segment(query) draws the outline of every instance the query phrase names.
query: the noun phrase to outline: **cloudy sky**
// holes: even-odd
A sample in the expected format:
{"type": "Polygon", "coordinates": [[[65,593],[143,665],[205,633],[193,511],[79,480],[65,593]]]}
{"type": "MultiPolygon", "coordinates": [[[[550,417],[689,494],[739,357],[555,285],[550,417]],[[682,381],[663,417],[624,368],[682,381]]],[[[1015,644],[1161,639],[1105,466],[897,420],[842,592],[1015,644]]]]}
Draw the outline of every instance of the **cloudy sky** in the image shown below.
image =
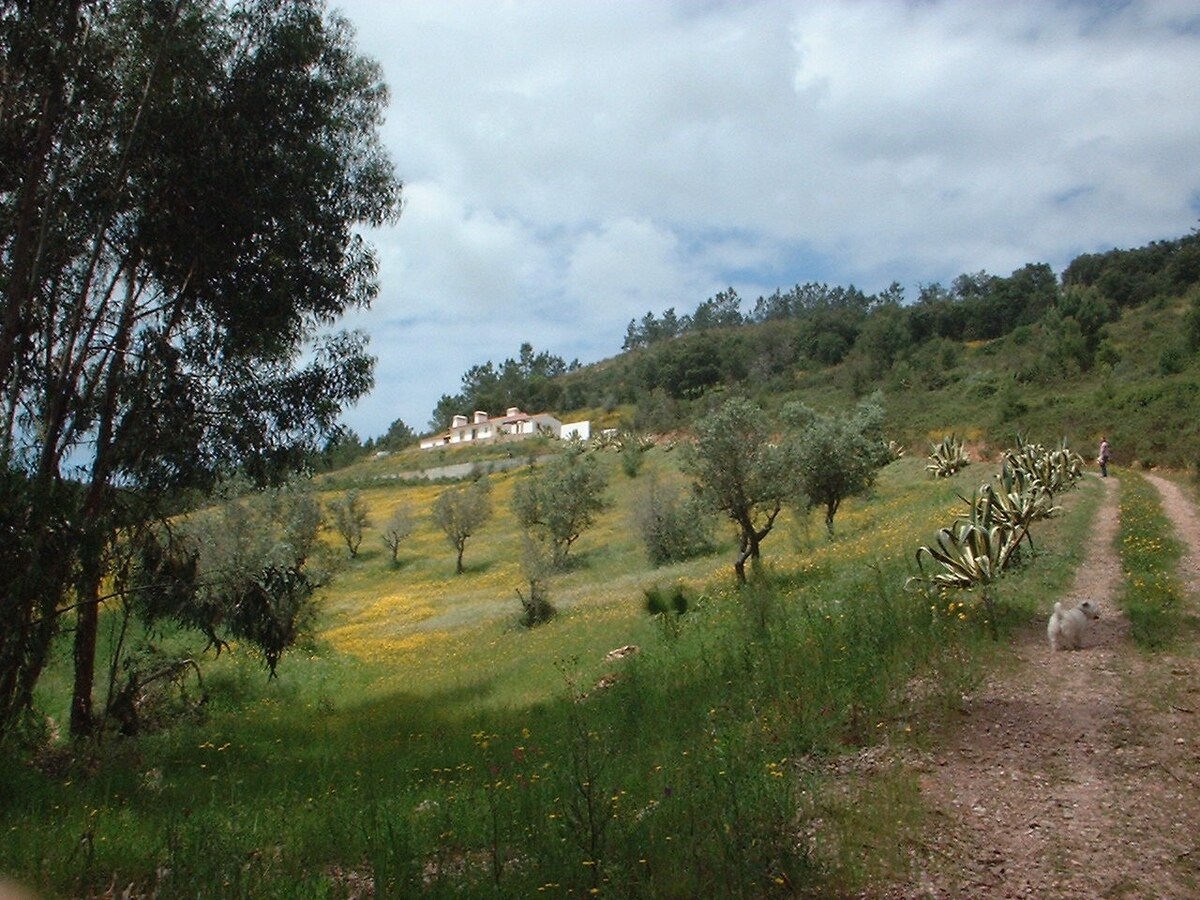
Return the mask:
{"type": "Polygon", "coordinates": [[[897,279],[913,298],[919,285],[981,270],[1004,276],[1027,262],[1048,262],[1058,272],[1077,254],[1183,236],[1200,221],[1200,1],[1084,2],[725,0],[328,0],[355,25],[360,50],[380,62],[393,97],[383,134],[405,186],[406,207],[398,225],[370,234],[381,258],[381,294],[373,308],[349,321],[371,333],[378,387],[344,417],[363,438],[380,435],[396,417],[423,432],[441,393],[456,393],[469,366],[515,356],[522,341],[584,364],[619,353],[629,319],[673,307],[682,314],[729,285],[749,308],[759,295],[807,281],[856,285],[871,293],[897,279]]]}

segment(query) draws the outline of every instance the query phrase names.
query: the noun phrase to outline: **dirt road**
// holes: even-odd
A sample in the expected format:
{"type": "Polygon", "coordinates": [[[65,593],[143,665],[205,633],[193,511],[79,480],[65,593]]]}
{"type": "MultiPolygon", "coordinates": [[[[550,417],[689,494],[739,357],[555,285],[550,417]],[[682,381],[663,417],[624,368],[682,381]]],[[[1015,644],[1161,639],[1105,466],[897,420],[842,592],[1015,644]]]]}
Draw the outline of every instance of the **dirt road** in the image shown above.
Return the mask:
{"type": "MultiPolygon", "coordinates": [[[[934,811],[913,881],[872,895],[887,898],[1148,898],[1200,897],[1200,664],[1193,641],[1183,641],[1169,654],[1144,655],[1131,643],[1128,622],[1116,606],[1121,577],[1116,548],[1118,478],[1109,478],[1087,558],[1066,600],[1090,598],[1100,603],[1106,615],[1092,626],[1081,652],[1051,652],[1043,634],[1022,637],[1017,667],[993,677],[970,700],[960,729],[919,764],[922,795],[934,811]]],[[[1192,503],[1169,481],[1149,475],[1187,550],[1180,578],[1188,586],[1200,580],[1200,520],[1192,503]]]]}

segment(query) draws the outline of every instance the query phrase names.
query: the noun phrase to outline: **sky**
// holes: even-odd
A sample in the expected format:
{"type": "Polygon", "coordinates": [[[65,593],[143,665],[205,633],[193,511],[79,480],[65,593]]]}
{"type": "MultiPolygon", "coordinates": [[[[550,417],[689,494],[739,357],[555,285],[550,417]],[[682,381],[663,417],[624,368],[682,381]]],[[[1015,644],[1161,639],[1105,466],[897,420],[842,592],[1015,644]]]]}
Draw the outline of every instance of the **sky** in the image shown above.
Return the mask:
{"type": "Polygon", "coordinates": [[[439,397],[460,391],[462,374],[473,365],[517,356],[521,343],[585,364],[619,354],[629,320],[673,308],[682,315],[729,286],[749,311],[758,297],[811,280],[877,292],[897,280],[912,300],[920,285],[982,270],[1004,276],[1027,263],[1046,262],[1058,273],[1077,255],[1185,236],[1200,223],[1200,0],[1097,2],[794,0],[328,0],[354,26],[359,51],[379,62],[392,96],[381,134],[404,185],[404,211],[396,224],[367,233],[380,258],[380,294],[370,310],[351,315],[344,324],[370,333],[377,387],[343,416],[361,438],[380,436],[396,418],[424,433],[439,397]]]}

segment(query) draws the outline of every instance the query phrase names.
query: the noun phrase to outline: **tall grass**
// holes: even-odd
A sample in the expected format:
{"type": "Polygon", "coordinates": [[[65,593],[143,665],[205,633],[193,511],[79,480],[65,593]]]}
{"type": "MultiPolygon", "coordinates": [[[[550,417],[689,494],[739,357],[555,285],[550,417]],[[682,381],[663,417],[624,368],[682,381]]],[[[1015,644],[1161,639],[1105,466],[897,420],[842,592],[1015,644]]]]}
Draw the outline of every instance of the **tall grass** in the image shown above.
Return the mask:
{"type": "MultiPolygon", "coordinates": [[[[748,590],[734,589],[727,555],[657,571],[634,565],[626,523],[637,480],[614,480],[614,505],[581,553],[582,563],[552,587],[562,615],[531,632],[514,626],[519,606],[507,583],[504,522],[477,549],[475,571],[458,579],[451,558],[413,559],[397,570],[369,557],[350,566],[327,602],[330,630],[309,653],[288,658],[269,685],[253,662],[227,654],[207,669],[208,718],[131,742],[111,741],[88,753],[47,757],[36,770],[0,761],[0,866],[50,896],[97,896],[112,887],[167,897],[294,897],[403,896],[785,896],[850,892],[877,873],[900,868],[921,816],[915,785],[887,769],[868,774],[870,787],[840,798],[828,790],[834,761],[861,748],[923,738],[925,717],[950,707],[968,686],[991,642],[972,605],[949,607],[903,589],[916,545],[954,513],[969,479],[928,480],[915,459],[885,469],[875,498],[846,504],[835,542],[796,519],[764,549],[768,563],[748,590]],[[682,583],[694,601],[668,628],[644,613],[646,587],[682,583]],[[604,651],[629,643],[640,652],[608,660],[604,651]]],[[[1009,628],[1027,619],[1022,578],[1061,583],[1079,554],[1083,530],[1071,514],[1042,533],[1043,560],[1016,574],[1000,601],[1009,628]]],[[[1097,492],[1085,488],[1078,504],[1085,518],[1097,492]]],[[[511,490],[511,476],[496,477],[496,498],[511,490]]],[[[371,500],[380,510],[397,497],[383,490],[371,500]]],[[[667,465],[657,452],[647,464],[667,465]]]]}

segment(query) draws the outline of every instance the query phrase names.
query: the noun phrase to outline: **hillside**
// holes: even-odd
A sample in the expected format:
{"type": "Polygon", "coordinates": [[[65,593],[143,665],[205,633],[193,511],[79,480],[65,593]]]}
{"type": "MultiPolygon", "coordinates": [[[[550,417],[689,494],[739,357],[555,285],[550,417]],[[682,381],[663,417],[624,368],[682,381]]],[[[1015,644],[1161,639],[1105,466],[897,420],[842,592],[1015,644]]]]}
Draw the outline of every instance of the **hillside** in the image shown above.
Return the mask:
{"type": "Polygon", "coordinates": [[[915,448],[949,428],[996,447],[1013,442],[1017,434],[1063,435],[1079,446],[1090,446],[1106,433],[1121,462],[1194,466],[1200,379],[1200,232],[1185,237],[1132,249],[1080,256],[1057,276],[1045,265],[1028,265],[1003,278],[981,272],[958,277],[951,286],[923,285],[918,297],[902,302],[899,286],[869,297],[854,289],[808,284],[761,298],[747,311],[732,290],[702,302],[693,315],[676,316],[674,309],[631,322],[624,352],[600,363],[571,369],[554,357],[523,346],[520,358],[476,367],[464,375],[459,393],[444,396],[434,414],[517,405],[529,409],[551,408],[567,419],[596,418],[653,433],[676,432],[730,391],[745,393],[768,409],[795,398],[815,406],[837,407],[882,390],[892,434],[915,448]]]}
{"type": "MultiPolygon", "coordinates": [[[[1170,721],[1147,687],[1190,665],[1194,598],[1174,570],[1188,532],[1158,506],[1142,465],[1190,459],[1197,363],[1189,344],[1196,287],[1121,307],[1103,325],[1091,365],[1054,364],[1050,312],[997,336],[899,345],[889,365],[867,379],[864,342],[879,314],[895,322],[916,312],[863,309],[854,343],[831,365],[790,365],[764,381],[716,383],[690,397],[634,390],[656,354],[697,345],[745,348],[806,328],[804,316],[686,334],[559,377],[602,391],[624,382],[631,393],[578,411],[603,427],[630,426],[659,436],[631,472],[624,452],[595,446],[585,456],[606,476],[605,505],[543,587],[558,615],[536,628],[522,627],[519,591],[528,591],[517,496],[561,446],[551,439],[376,455],[319,476],[299,491],[326,511],[353,495],[364,511],[361,547],[353,555],[330,528],[307,558],[322,575],[302,632],[270,680],[248,640],[219,653],[176,620],[142,623],[137,598],[109,598],[100,650],[114,685],[139,683],[139,734],[71,744],[59,738],[70,695],[71,647],[60,643],[36,698],[46,717],[30,725],[28,758],[5,757],[0,779],[0,867],[50,896],[552,896],[927,896],[980,896],[1011,887],[1042,896],[1088,896],[1097,883],[1117,891],[1134,855],[1162,841],[1169,822],[1142,804],[1106,877],[1061,872],[1034,852],[1059,853],[1058,832],[1086,836],[1155,785],[1138,765],[1075,770],[1063,764],[1082,742],[1090,757],[1126,748],[1135,733],[1178,778],[1181,810],[1194,808],[1192,762],[1165,739],[1170,721]],[[732,577],[736,533],[718,520],[713,551],[657,568],[649,560],[638,522],[659,488],[691,489],[680,465],[685,426],[732,392],[750,393],[772,417],[788,398],[834,409],[879,388],[884,394],[887,434],[909,449],[881,469],[873,491],[844,502],[831,538],[818,518],[787,508],[763,545],[763,565],[740,590],[732,577]],[[1064,434],[1087,455],[1102,429],[1115,445],[1114,479],[1086,477],[1054,494],[1055,515],[1035,522],[1013,565],[985,589],[934,592],[915,584],[918,548],[959,515],[1018,432],[1052,446],[1064,434]],[[493,515],[465,544],[463,573],[456,575],[455,550],[429,515],[441,496],[486,474],[493,515]],[[1084,593],[1102,598],[1106,619],[1083,654],[1049,654],[1043,622],[1054,602],[1084,593]],[[1038,829],[1061,809],[1089,811],[1077,825],[989,842],[989,829],[1021,827],[1028,806],[1075,789],[1074,772],[1083,772],[1089,797],[1039,814],[1038,829]],[[968,439],[973,462],[950,478],[925,472],[927,442],[954,430],[968,439]],[[1093,677],[1105,712],[1062,731],[1063,714],[1093,677]],[[413,527],[392,556],[381,533],[396,509],[409,509],[413,527]],[[1030,778],[1025,795],[993,780],[998,769],[1030,778]],[[1033,683],[1046,703],[1023,706],[1033,683]],[[447,465],[467,475],[437,479],[447,465]],[[971,793],[1000,793],[996,805],[971,793]]],[[[1156,885],[1188,884],[1187,847],[1173,842],[1179,855],[1156,885]]]]}
{"type": "MultiPolygon", "coordinates": [[[[194,693],[158,695],[171,727],[78,754],[56,748],[34,769],[9,769],[0,809],[0,864],[53,895],[94,893],[113,880],[159,896],[223,895],[233,883],[254,896],[366,896],[365,891],[510,896],[612,892],[636,896],[694,896],[718,878],[718,895],[835,894],[906,871],[905,853],[920,834],[921,807],[910,781],[882,771],[860,785],[872,793],[847,804],[820,794],[825,768],[857,749],[927,740],[997,652],[977,599],[936,603],[904,588],[916,543],[933,532],[992,468],[981,460],[953,478],[932,480],[915,455],[887,466],[872,497],[846,501],[832,542],[820,524],[790,516],[764,545],[765,570],[750,588],[736,591],[731,577],[731,535],[722,531],[716,554],[656,570],[646,562],[631,518],[651,482],[677,479],[677,449],[651,449],[637,478],[625,476],[617,453],[598,452],[610,479],[609,506],[577,545],[574,565],[548,586],[559,616],[532,631],[519,627],[517,525],[506,509],[527,468],[491,475],[496,515],[467,547],[465,573],[455,576],[453,550],[423,515],[394,567],[377,531],[391,509],[403,502],[424,510],[446,485],[381,478],[402,459],[379,459],[321,484],[324,501],[355,487],[367,501],[371,523],[355,560],[327,533],[327,548],[344,562],[320,597],[317,639],[284,657],[275,682],[242,649],[211,659],[191,635],[157,632],[137,639],[202,659],[205,706],[188,714],[194,693]],[[682,589],[689,608],[682,616],[647,614],[645,591],[682,589]],[[868,842],[871,852],[854,861],[836,849],[847,840],[868,842]],[[863,814],[901,823],[884,838],[862,819],[863,814]],[[82,831],[97,852],[73,855],[82,831]],[[679,845],[689,846],[689,865],[678,864],[679,845]],[[257,814],[265,808],[289,810],[284,818],[257,814]]],[[[1031,597],[1062,593],[1082,556],[1101,485],[1090,478],[1037,533],[1038,555],[996,588],[1004,633],[1040,614],[1031,597]]],[[[64,684],[51,678],[42,697],[47,710],[60,708],[64,684]]]]}

